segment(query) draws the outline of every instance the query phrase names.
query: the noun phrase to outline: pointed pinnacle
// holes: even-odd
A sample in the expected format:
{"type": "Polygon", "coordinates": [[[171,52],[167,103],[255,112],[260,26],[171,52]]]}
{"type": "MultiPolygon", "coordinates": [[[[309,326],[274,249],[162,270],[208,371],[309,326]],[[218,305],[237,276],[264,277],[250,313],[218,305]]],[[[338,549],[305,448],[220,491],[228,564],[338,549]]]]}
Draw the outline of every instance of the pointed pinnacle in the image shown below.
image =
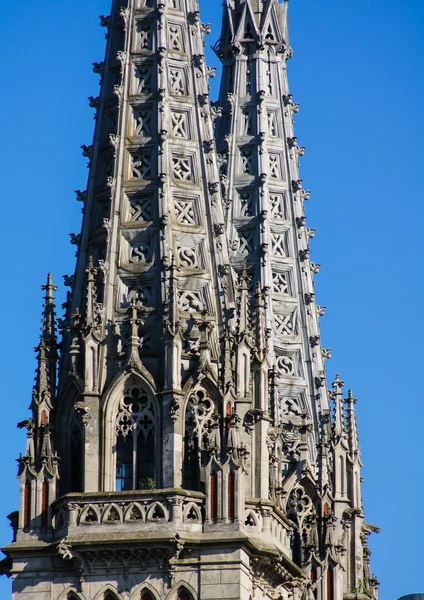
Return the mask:
{"type": "Polygon", "coordinates": [[[342,392],[342,388],[345,383],[340,380],[340,376],[337,372],[335,380],[332,384],[334,391],[332,396],[334,403],[334,414],[333,429],[333,433],[336,437],[344,435],[343,419],[342,392]]]}
{"type": "MultiPolygon", "coordinates": [[[[332,386],[335,390],[339,390],[339,394],[340,392],[340,391],[344,385],[344,382],[340,380],[340,375],[337,373],[335,377],[335,381],[332,384],[332,386]]],[[[337,393],[336,391],[335,393],[337,393]]]]}
{"type": "Polygon", "coordinates": [[[45,301],[43,305],[42,325],[41,330],[40,339],[45,341],[49,345],[53,345],[56,343],[55,336],[55,309],[53,292],[57,290],[57,286],[54,285],[52,279],[52,274],[48,272],[47,279],[47,283],[41,286],[41,289],[47,293],[44,297],[45,301]]]}
{"type": "Polygon", "coordinates": [[[41,286],[41,290],[46,291],[45,301],[46,299],[46,304],[52,304],[53,302],[54,297],[53,296],[53,292],[57,290],[57,286],[53,285],[52,275],[53,274],[49,272],[47,276],[47,282],[46,284],[41,286]]]}
{"type": "Polygon", "coordinates": [[[255,299],[255,308],[254,306],[256,325],[255,323],[256,337],[255,341],[258,352],[262,355],[265,345],[265,341],[264,337],[265,335],[264,318],[264,314],[263,294],[261,288],[260,282],[257,282],[256,286],[255,299]]]}
{"type": "Polygon", "coordinates": [[[352,454],[357,452],[359,448],[358,441],[358,437],[356,424],[355,409],[355,405],[357,401],[353,396],[351,388],[350,390],[349,388],[347,397],[344,401],[346,405],[347,409],[346,424],[349,443],[350,450],[352,454]]]}
{"type": "Polygon", "coordinates": [[[90,282],[94,281],[94,276],[95,276],[97,272],[97,268],[94,267],[93,259],[92,255],[90,255],[88,260],[88,264],[85,270],[85,273],[86,271],[88,277],[88,281],[90,282]]]}
{"type": "Polygon", "coordinates": [[[241,281],[242,289],[247,289],[248,276],[247,271],[247,267],[246,263],[243,263],[242,272],[240,277],[241,281]]]}
{"type": "Polygon", "coordinates": [[[346,400],[346,402],[352,404],[356,404],[357,400],[353,397],[353,394],[351,389],[349,389],[348,392],[348,396],[346,400]]]}
{"type": "Polygon", "coordinates": [[[176,272],[178,268],[176,264],[175,256],[173,253],[171,257],[170,266],[166,268],[169,272],[167,296],[168,314],[168,322],[174,334],[176,333],[180,322],[178,300],[178,289],[176,272]]]}

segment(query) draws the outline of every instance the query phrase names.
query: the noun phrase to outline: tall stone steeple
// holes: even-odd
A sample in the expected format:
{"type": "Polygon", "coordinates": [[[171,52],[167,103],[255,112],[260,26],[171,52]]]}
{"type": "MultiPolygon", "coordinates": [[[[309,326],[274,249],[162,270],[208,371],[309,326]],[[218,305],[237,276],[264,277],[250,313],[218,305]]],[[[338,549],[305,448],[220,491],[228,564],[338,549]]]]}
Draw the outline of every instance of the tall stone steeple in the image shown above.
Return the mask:
{"type": "MultiPolygon", "coordinates": [[[[200,328],[204,314],[210,326],[208,367],[216,385],[219,380],[220,335],[226,315],[234,302],[222,213],[212,126],[215,113],[208,96],[208,76],[212,74],[205,63],[203,41],[206,30],[199,21],[198,10],[192,10],[183,0],[175,5],[139,6],[134,2],[124,9],[117,8],[110,18],[108,50],[105,63],[96,67],[103,77],[102,92],[99,98],[95,142],[90,148],[91,174],[87,191],[83,227],[78,249],[78,259],[68,317],[71,334],[65,337],[65,347],[76,346],[72,353],[64,352],[61,368],[61,392],[69,384],[84,391],[82,402],[90,423],[85,430],[85,491],[95,491],[114,486],[115,471],[99,469],[102,396],[106,388],[135,376],[141,378],[155,397],[160,393],[164,446],[155,450],[158,470],[155,480],[159,487],[181,486],[182,422],[174,417],[182,411],[182,386],[188,378],[196,378],[200,352],[200,328]],[[77,356],[78,368],[69,367],[77,356]],[[67,373],[71,371],[74,375],[70,383],[67,373]]],[[[64,420],[63,431],[65,440],[68,425],[64,420]]]]}
{"type": "Polygon", "coordinates": [[[94,600],[212,599],[326,600],[356,597],[377,599],[377,581],[370,575],[367,536],[374,528],[365,524],[360,499],[360,460],[352,395],[343,401],[339,376],[331,393],[327,389],[324,362],[331,352],[322,348],[313,280],[320,266],[310,261],[309,242],[315,231],[306,227],[303,207],[309,196],[298,175],[299,148],[293,130],[294,104],[287,85],[286,62],[291,53],[287,35],[287,4],[271,0],[225,1],[221,39],[214,49],[224,64],[219,102],[210,102],[208,79],[216,72],[205,64],[204,39],[210,27],[201,23],[196,0],[115,0],[110,17],[100,17],[108,38],[105,61],[93,65],[101,80],[101,95],[88,99],[97,112],[93,145],[81,146],[91,168],[86,191],[76,191],[84,213],[81,234],[70,234],[77,251],[75,275],[64,278],[70,287],[61,326],[63,336],[56,384],[57,352],[52,278],[48,279],[31,419],[20,424],[28,429],[27,450],[20,459],[21,505],[4,568],[14,577],[14,599],[94,600]]]}
{"type": "Polygon", "coordinates": [[[320,434],[320,419],[329,407],[324,372],[324,354],[321,345],[318,318],[319,308],[315,305],[313,276],[320,269],[309,258],[309,240],[315,233],[305,225],[304,204],[309,197],[309,191],[303,190],[298,171],[299,156],[303,155],[304,149],[298,146],[293,130],[293,112],[297,109],[289,92],[286,74],[286,62],[291,53],[287,37],[286,13],[288,5],[271,1],[255,2],[249,0],[244,2],[227,2],[224,8],[223,27],[218,52],[224,65],[220,94],[224,114],[217,127],[217,150],[221,160],[221,171],[225,184],[225,208],[232,267],[238,273],[246,263],[249,275],[263,297],[263,327],[266,338],[266,367],[275,369],[278,386],[276,413],[306,414],[312,434],[305,459],[316,462],[316,447],[320,434]]]}

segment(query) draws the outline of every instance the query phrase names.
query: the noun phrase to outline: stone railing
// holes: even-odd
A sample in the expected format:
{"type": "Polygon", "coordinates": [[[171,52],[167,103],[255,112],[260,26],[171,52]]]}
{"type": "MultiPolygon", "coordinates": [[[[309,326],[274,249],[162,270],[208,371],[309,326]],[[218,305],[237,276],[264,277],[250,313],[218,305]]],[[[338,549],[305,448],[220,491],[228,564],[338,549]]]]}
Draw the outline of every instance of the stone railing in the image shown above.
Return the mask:
{"type": "Polygon", "coordinates": [[[271,501],[266,501],[247,498],[245,502],[245,510],[244,529],[249,535],[263,539],[263,540],[274,544],[286,554],[291,555],[290,544],[290,532],[291,528],[290,523],[286,516],[280,511],[275,506],[271,501]]]}
{"type": "Polygon", "coordinates": [[[163,489],[120,492],[78,493],[68,494],[58,499],[53,506],[53,522],[54,538],[59,539],[67,536],[110,532],[126,534],[137,531],[158,534],[162,532],[166,535],[182,532],[200,533],[206,531],[234,532],[238,531],[276,547],[290,557],[290,534],[291,526],[286,516],[271,501],[247,498],[245,502],[244,514],[241,519],[231,522],[220,520],[214,523],[205,524],[204,510],[205,498],[204,493],[179,489],[163,489]]]}
{"type": "Polygon", "coordinates": [[[74,493],[68,494],[58,499],[53,505],[55,538],[76,534],[102,531],[106,529],[124,533],[136,530],[163,532],[201,532],[204,519],[202,509],[205,497],[203,493],[176,489],[163,489],[161,490],[145,490],[124,492],[74,493]]]}

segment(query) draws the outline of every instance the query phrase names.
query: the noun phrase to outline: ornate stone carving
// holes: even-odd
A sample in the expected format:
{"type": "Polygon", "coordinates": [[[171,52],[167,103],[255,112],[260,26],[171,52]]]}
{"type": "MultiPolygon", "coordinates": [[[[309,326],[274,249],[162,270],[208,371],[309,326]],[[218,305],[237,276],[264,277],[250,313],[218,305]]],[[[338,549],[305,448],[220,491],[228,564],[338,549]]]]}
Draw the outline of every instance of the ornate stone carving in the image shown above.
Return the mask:
{"type": "Polygon", "coordinates": [[[204,306],[202,297],[200,292],[190,291],[181,291],[179,294],[179,306],[182,311],[191,313],[194,312],[201,312],[204,306]]]}
{"type": "Polygon", "coordinates": [[[152,124],[152,118],[151,111],[147,109],[142,109],[138,110],[134,110],[134,120],[135,124],[134,133],[135,135],[146,136],[152,136],[152,130],[151,128],[152,124]]]}
{"type": "Polygon", "coordinates": [[[197,439],[200,448],[210,451],[217,452],[221,447],[219,427],[218,429],[219,419],[215,404],[209,395],[202,389],[196,389],[189,397],[186,414],[186,429],[191,435],[197,439]]]}
{"type": "Polygon", "coordinates": [[[172,161],[172,169],[173,175],[175,179],[189,182],[193,181],[194,177],[193,178],[192,160],[190,157],[186,158],[185,157],[173,156],[172,161]]]}
{"type": "Polygon", "coordinates": [[[287,272],[283,272],[281,273],[277,272],[273,274],[273,293],[288,294],[290,293],[289,286],[289,277],[287,272]]]}
{"type": "Polygon", "coordinates": [[[150,397],[142,390],[137,386],[132,386],[125,391],[119,407],[116,419],[116,434],[125,437],[130,433],[136,431],[138,435],[143,435],[146,439],[150,434],[155,432],[155,422],[156,418],[152,401],[150,397]]]}
{"type": "Polygon", "coordinates": [[[152,158],[151,154],[146,152],[147,153],[134,154],[131,156],[132,160],[132,173],[133,177],[141,179],[147,179],[152,177],[152,158]]]}
{"type": "Polygon", "coordinates": [[[170,93],[176,96],[183,96],[187,95],[187,88],[185,72],[183,68],[174,66],[169,66],[170,93]]]}
{"type": "Polygon", "coordinates": [[[152,90],[151,75],[151,69],[147,66],[141,65],[135,67],[134,75],[136,80],[136,89],[137,93],[142,94],[150,94],[152,90]]]}
{"type": "Polygon", "coordinates": [[[138,41],[138,45],[139,49],[144,50],[152,50],[152,25],[144,20],[137,24],[138,41]]]}
{"type": "Polygon", "coordinates": [[[168,29],[168,38],[169,48],[171,51],[184,52],[181,27],[179,24],[169,24],[168,29]]]}
{"type": "Polygon", "coordinates": [[[150,243],[144,241],[140,242],[136,241],[131,247],[129,260],[133,263],[146,264],[151,262],[152,258],[152,249],[150,243]]]}
{"type": "Polygon", "coordinates": [[[188,121],[188,116],[187,112],[180,112],[174,111],[171,113],[172,127],[172,135],[177,138],[189,139],[188,121]]]}
{"type": "Polygon", "coordinates": [[[151,221],[153,216],[152,198],[149,196],[135,196],[130,199],[130,209],[131,221],[151,221]]]}

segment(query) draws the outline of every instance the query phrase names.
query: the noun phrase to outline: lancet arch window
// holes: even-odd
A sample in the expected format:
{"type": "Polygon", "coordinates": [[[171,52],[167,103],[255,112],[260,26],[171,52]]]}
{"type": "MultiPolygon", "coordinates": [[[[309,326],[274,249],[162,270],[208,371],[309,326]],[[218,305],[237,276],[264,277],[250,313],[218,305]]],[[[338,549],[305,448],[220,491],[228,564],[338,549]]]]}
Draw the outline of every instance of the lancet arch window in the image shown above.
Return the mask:
{"type": "Polygon", "coordinates": [[[125,390],[119,406],[116,418],[116,491],[124,491],[138,489],[147,489],[155,486],[155,465],[156,427],[156,415],[152,397],[139,386],[133,385],[125,390]]]}
{"type": "Polygon", "coordinates": [[[82,423],[78,416],[74,413],[71,419],[69,445],[69,491],[74,492],[79,492],[83,491],[83,455],[82,450],[83,438],[82,423]]]}
{"type": "Polygon", "coordinates": [[[24,487],[24,507],[23,528],[28,529],[31,523],[32,503],[32,483],[30,480],[26,480],[24,487]]]}
{"type": "Polygon", "coordinates": [[[217,409],[214,401],[205,389],[201,388],[193,391],[188,398],[185,417],[184,446],[183,485],[185,489],[199,490],[200,486],[200,467],[206,464],[208,460],[210,452],[220,452],[221,440],[220,421],[217,409]]]}
{"type": "Polygon", "coordinates": [[[178,590],[176,597],[176,600],[193,600],[193,598],[186,588],[182,587],[181,586],[178,590]]]}

